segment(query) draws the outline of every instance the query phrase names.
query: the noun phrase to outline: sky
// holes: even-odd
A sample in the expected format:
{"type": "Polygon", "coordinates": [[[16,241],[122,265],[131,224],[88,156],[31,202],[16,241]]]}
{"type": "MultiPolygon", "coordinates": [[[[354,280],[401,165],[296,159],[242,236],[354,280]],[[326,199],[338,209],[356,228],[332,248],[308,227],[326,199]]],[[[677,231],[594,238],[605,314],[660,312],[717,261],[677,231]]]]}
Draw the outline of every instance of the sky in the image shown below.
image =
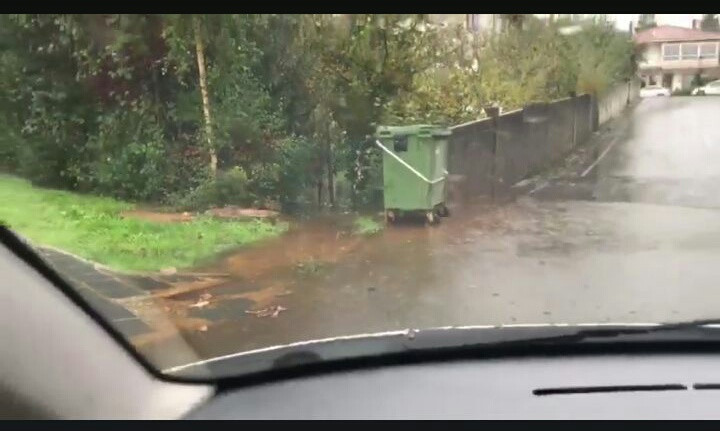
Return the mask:
{"type": "MultiPolygon", "coordinates": [[[[657,25],[672,25],[691,28],[692,24],[692,19],[698,19],[702,18],[702,14],[655,14],[657,25]]],[[[630,21],[633,21],[636,25],[639,14],[604,14],[611,20],[615,21],[617,29],[627,30],[630,21]]],[[[537,16],[542,17],[547,16],[547,14],[537,14],[537,16]]]]}
{"type": "MultiPolygon", "coordinates": [[[[702,17],[702,14],[656,14],[656,23],[659,25],[673,25],[690,28],[692,24],[692,19],[698,19],[702,17]]],[[[614,20],[617,28],[625,30],[628,29],[628,25],[631,20],[637,23],[638,14],[607,14],[608,18],[614,20]]]]}

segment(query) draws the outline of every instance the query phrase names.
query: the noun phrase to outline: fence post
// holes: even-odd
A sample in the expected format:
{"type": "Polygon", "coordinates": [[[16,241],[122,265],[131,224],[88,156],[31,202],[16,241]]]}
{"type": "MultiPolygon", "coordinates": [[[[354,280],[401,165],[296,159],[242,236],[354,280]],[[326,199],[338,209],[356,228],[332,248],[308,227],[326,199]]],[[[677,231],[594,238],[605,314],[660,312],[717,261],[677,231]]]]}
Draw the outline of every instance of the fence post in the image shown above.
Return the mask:
{"type": "Polygon", "coordinates": [[[577,123],[578,111],[579,99],[577,96],[573,96],[573,104],[572,108],[573,112],[572,138],[572,149],[577,145],[577,123]]]}
{"type": "Polygon", "coordinates": [[[485,114],[490,118],[491,124],[491,130],[493,138],[493,156],[491,172],[491,197],[493,201],[496,198],[497,170],[497,156],[498,150],[497,127],[497,120],[499,116],[500,108],[497,106],[489,106],[484,108],[485,114]]]}
{"type": "Polygon", "coordinates": [[[590,116],[589,121],[590,127],[593,132],[599,130],[599,110],[598,99],[595,94],[590,94],[590,103],[589,110],[590,116]]]}

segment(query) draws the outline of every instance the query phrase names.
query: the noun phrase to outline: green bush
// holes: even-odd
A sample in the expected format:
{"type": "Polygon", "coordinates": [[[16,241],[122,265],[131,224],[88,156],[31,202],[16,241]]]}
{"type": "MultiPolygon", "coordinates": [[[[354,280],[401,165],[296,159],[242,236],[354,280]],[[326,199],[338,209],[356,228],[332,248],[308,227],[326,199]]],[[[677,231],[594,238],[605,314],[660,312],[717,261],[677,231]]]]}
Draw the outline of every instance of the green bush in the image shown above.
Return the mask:
{"type": "Polygon", "coordinates": [[[166,188],[167,157],[164,135],[147,104],[141,102],[128,109],[119,109],[100,116],[98,132],[89,137],[86,147],[90,161],[74,168],[73,173],[79,180],[82,188],[90,188],[103,194],[125,199],[148,200],[161,198],[166,188]]]}
{"type": "Polygon", "coordinates": [[[33,101],[32,116],[24,121],[22,126],[17,130],[16,139],[12,140],[15,144],[16,173],[31,180],[34,184],[51,187],[74,188],[78,187],[77,172],[87,172],[81,167],[87,153],[84,147],[85,141],[81,125],[83,119],[71,113],[63,112],[56,106],[49,107],[42,103],[33,101]]]}
{"type": "Polygon", "coordinates": [[[382,168],[382,153],[374,144],[374,139],[348,142],[346,151],[341,152],[338,156],[341,165],[345,167],[345,177],[350,182],[351,200],[353,208],[366,210],[382,208],[382,191],[383,187],[382,168]]]}
{"type": "Polygon", "coordinates": [[[25,146],[21,136],[16,132],[19,128],[9,122],[2,116],[0,116],[0,169],[6,172],[12,172],[17,170],[17,160],[18,158],[17,149],[25,146]]]}
{"type": "Polygon", "coordinates": [[[308,140],[294,136],[285,140],[282,144],[279,156],[279,172],[276,196],[284,209],[306,204],[302,199],[303,192],[315,185],[321,173],[318,165],[319,157],[316,146],[312,145],[308,140]]]}
{"type": "Polygon", "coordinates": [[[188,210],[202,210],[214,207],[230,205],[246,206],[252,203],[253,197],[248,190],[248,178],[244,171],[237,167],[227,171],[219,172],[216,179],[209,179],[202,183],[186,195],[174,199],[171,203],[178,208],[188,210]]]}
{"type": "Polygon", "coordinates": [[[308,204],[305,197],[307,190],[313,187],[322,173],[323,166],[317,147],[307,139],[295,136],[277,140],[272,147],[265,150],[265,160],[249,163],[244,167],[248,175],[248,190],[255,199],[255,205],[262,206],[272,206],[278,203],[284,211],[293,211],[308,204]]]}

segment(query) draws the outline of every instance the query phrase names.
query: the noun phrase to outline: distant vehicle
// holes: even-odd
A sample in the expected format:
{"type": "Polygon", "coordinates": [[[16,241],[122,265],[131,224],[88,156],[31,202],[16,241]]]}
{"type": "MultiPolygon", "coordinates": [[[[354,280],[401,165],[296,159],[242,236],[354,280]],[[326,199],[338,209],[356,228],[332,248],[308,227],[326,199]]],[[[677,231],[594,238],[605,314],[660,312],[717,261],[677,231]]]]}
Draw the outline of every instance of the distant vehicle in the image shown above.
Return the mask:
{"type": "Polygon", "coordinates": [[[701,87],[696,88],[692,91],[692,95],[720,95],[720,80],[717,80],[710,82],[701,87]]]}
{"type": "Polygon", "coordinates": [[[645,97],[670,96],[671,94],[670,90],[664,87],[657,85],[650,85],[645,87],[640,90],[640,97],[645,97]]]}

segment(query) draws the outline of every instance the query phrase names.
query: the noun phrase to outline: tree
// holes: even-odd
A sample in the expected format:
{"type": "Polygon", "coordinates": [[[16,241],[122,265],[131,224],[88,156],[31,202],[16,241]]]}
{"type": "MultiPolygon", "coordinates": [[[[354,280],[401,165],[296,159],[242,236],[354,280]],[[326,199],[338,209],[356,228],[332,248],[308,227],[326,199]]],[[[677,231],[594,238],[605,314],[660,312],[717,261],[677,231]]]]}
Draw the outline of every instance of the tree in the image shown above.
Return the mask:
{"type": "Polygon", "coordinates": [[[205,127],[205,131],[210,159],[210,171],[213,178],[217,176],[217,153],[214,145],[212,133],[212,124],[206,71],[205,54],[205,48],[203,40],[201,25],[201,20],[196,15],[193,19],[193,30],[195,43],[195,47],[198,69],[198,76],[200,87],[205,127]]]}
{"type": "Polygon", "coordinates": [[[527,20],[529,14],[502,14],[501,17],[506,25],[507,28],[511,30],[522,30],[524,24],[527,20]]]}
{"type": "MultiPolygon", "coordinates": [[[[396,98],[412,91],[415,77],[434,67],[437,63],[443,61],[442,53],[438,52],[437,31],[424,15],[396,14],[358,14],[348,16],[345,22],[335,27],[331,35],[322,45],[322,73],[330,78],[334,97],[330,100],[334,119],[345,134],[346,142],[344,168],[353,185],[353,190],[358,190],[360,183],[368,184],[370,180],[367,175],[371,170],[367,164],[372,158],[366,156],[373,147],[371,137],[376,126],[382,121],[396,98]]],[[[365,199],[354,196],[353,201],[365,199]]]]}
{"type": "Polygon", "coordinates": [[[205,40],[207,31],[206,16],[194,14],[196,15],[171,15],[165,20],[163,33],[170,48],[169,56],[176,64],[176,71],[181,81],[184,77],[185,72],[188,68],[189,59],[185,58],[185,53],[190,52],[190,46],[194,55],[194,59],[197,66],[197,81],[202,110],[204,137],[209,158],[208,166],[211,178],[217,176],[217,150],[213,135],[213,125],[211,111],[211,99],[207,75],[206,44],[205,40]]]}
{"type": "Polygon", "coordinates": [[[703,31],[712,31],[716,32],[720,31],[720,22],[718,21],[717,14],[704,14],[700,23],[700,26],[703,31]]]}
{"type": "Polygon", "coordinates": [[[628,80],[633,78],[636,72],[635,47],[628,34],[616,30],[611,22],[605,20],[598,20],[592,24],[584,27],[583,31],[573,39],[577,50],[577,55],[580,60],[580,68],[578,76],[578,93],[601,94],[614,83],[628,80]]]}
{"type": "Polygon", "coordinates": [[[632,41],[603,21],[577,23],[582,30],[569,36],[559,33],[558,22],[544,23],[530,15],[516,15],[501,34],[472,36],[463,29],[436,26],[421,14],[278,15],[274,14],[178,15],[89,14],[0,15],[0,163],[6,168],[41,184],[138,200],[184,202],[203,194],[203,205],[302,201],[315,189],[319,204],[337,205],[335,186],[342,174],[351,182],[353,203],[367,202],[373,182],[379,177],[377,151],[371,140],[377,124],[439,123],[448,125],[479,118],[485,105],[495,102],[509,110],[527,103],[564,97],[573,91],[599,93],[613,83],[634,76],[632,41]]]}
{"type": "Polygon", "coordinates": [[[640,14],[638,19],[638,23],[636,27],[637,31],[642,31],[647,29],[652,28],[657,26],[655,18],[655,14],[640,14]]]}

